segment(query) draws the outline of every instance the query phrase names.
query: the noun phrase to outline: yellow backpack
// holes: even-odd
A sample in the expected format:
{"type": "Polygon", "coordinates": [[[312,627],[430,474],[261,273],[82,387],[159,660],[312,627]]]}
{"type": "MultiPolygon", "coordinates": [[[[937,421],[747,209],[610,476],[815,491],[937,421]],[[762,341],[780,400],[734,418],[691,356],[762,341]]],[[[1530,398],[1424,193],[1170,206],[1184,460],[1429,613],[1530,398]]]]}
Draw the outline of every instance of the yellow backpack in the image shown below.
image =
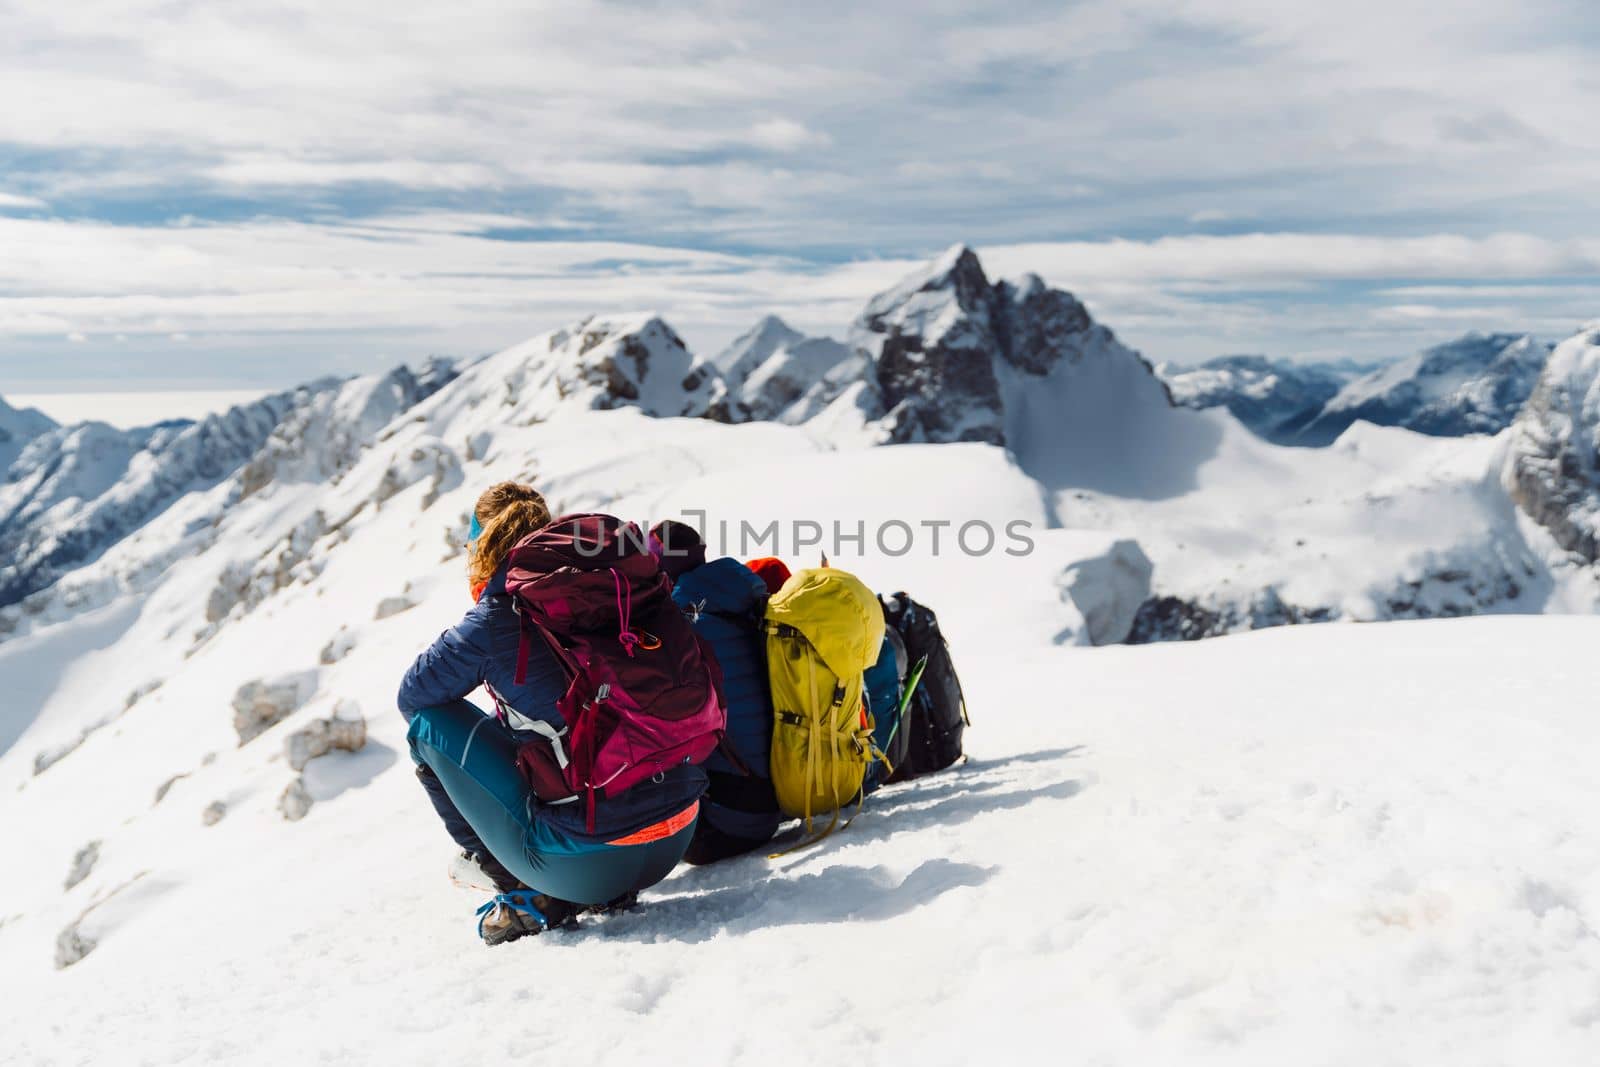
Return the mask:
{"type": "Polygon", "coordinates": [[[828,830],[836,823],[839,810],[859,797],[867,765],[873,760],[872,721],[863,701],[863,674],[878,658],[885,626],[878,598],[858,579],[845,571],[826,567],[796,571],[767,603],[764,625],[774,716],[770,770],[779,806],[788,816],[804,819],[809,833],[814,814],[835,813],[828,830]]]}

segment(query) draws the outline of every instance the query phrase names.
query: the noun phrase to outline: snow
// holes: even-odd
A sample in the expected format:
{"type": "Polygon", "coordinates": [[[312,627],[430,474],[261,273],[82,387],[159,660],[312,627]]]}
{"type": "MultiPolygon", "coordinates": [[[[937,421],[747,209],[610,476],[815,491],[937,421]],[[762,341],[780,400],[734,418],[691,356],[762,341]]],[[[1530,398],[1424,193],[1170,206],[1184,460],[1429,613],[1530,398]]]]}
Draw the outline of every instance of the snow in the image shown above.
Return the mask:
{"type": "MultiPolygon", "coordinates": [[[[481,360],[421,400],[393,375],[360,379],[304,397],[247,465],[187,492],[9,616],[0,667],[0,903],[0,993],[7,1057],[26,1063],[494,1062],[532,1056],[627,1063],[972,1062],[1062,1052],[1088,1063],[1583,1063],[1600,1051],[1600,845],[1587,826],[1594,800],[1593,615],[1303,625],[1190,643],[1105,647],[1149,592],[1243,613],[1275,602],[1349,621],[1452,611],[1594,611],[1597,582],[1513,505],[1500,481],[1512,435],[1453,440],[1357,424],[1328,449],[1279,449],[1220,412],[1172,409],[1158,380],[1102,327],[1074,328],[1064,356],[1041,373],[997,361],[1007,443],[877,446],[859,380],[803,425],[674,417],[708,412],[720,378],[653,315],[594,318],[481,360]],[[468,605],[462,550],[468,509],[481,488],[505,477],[533,481],[557,511],[604,509],[635,520],[703,517],[714,549],[810,564],[821,551],[883,592],[904,588],[940,612],[972,709],[966,765],[876,794],[853,824],[810,850],[673,873],[636,912],[490,951],[475,939],[472,896],[446,879],[452,848],[414,779],[392,695],[410,659],[468,605]],[[242,741],[231,705],[249,683],[293,683],[280,720],[242,741]],[[362,719],[365,744],[308,758],[314,739],[362,719]]],[[[959,248],[930,277],[970,271],[959,248]]]]}
{"type": "Polygon", "coordinates": [[[851,384],[858,382],[869,370],[865,359],[843,344],[827,337],[806,337],[775,316],[769,314],[709,362],[724,380],[738,412],[745,418],[799,424],[817,416],[851,384]]]}
{"type": "MultiPolygon", "coordinates": [[[[1582,618],[1507,618],[1285,629],[1203,643],[1094,650],[1058,647],[953,588],[937,600],[952,629],[975,720],[965,767],[878,794],[853,826],[818,847],[775,862],[758,857],[672,875],[639,912],[491,952],[474,943],[469,896],[446,882],[447,846],[400,755],[401,725],[381,701],[406,650],[389,647],[340,679],[372,704],[374,739],[361,759],[322,758],[307,770],[344,769],[301,822],[286,823],[271,806],[289,775],[260,749],[221,753],[148,811],[149,793],[69,805],[83,783],[42,777],[7,802],[6,850],[36,856],[39,887],[22,897],[23,870],[7,872],[6,912],[25,912],[0,930],[9,1049],[23,1062],[491,1062],[528,1053],[527,1011],[564,1024],[536,1031],[540,1056],[581,1059],[604,1041],[608,1063],[658,1062],[665,1053],[711,1062],[809,1063],[831,1057],[947,1063],[1031,1054],[1069,1037],[1074,1057],[1097,1063],[1585,1062],[1595,1049],[1600,949],[1590,930],[1600,888],[1600,851],[1586,825],[1593,798],[1589,657],[1600,621],[1582,618]],[[53,970],[54,932],[102,895],[80,926],[97,947],[69,970],[53,970]],[[58,883],[91,830],[108,834],[91,877],[64,899],[58,883]],[[229,812],[215,827],[201,825],[200,808],[224,798],[229,812]]],[[[128,718],[118,763],[179,762],[172,715],[201,730],[217,709],[177,704],[148,727],[128,718]]]]}
{"type": "Polygon", "coordinates": [[[974,252],[964,244],[953,245],[923,268],[910,274],[898,284],[871,299],[859,317],[851,343],[872,353],[885,331],[919,335],[928,347],[941,344],[954,349],[978,344],[987,325],[982,310],[975,307],[968,286],[975,286],[984,280],[974,252]]]}

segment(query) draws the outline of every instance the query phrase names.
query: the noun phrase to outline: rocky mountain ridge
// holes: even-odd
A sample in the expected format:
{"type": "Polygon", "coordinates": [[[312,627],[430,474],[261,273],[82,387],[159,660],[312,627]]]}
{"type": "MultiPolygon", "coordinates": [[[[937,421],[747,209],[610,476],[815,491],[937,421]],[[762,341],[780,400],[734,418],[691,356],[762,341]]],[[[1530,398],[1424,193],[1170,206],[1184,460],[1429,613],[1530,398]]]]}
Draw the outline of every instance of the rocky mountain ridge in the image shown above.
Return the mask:
{"type": "MultiPolygon", "coordinates": [[[[458,368],[443,363],[345,382],[322,381],[198,423],[124,432],[93,424],[45,430],[29,443],[0,491],[0,536],[13,561],[1,572],[0,633],[15,633],[139,588],[171,562],[205,543],[222,510],[273,486],[336,483],[409,420],[444,426],[532,426],[576,411],[632,408],[649,417],[791,424],[827,446],[960,443],[1001,447],[1038,486],[1056,523],[1095,523],[1096,499],[1128,501],[1133,514],[1161,515],[1210,483],[1200,472],[1215,460],[1268,471],[1284,459],[1234,440],[1220,414],[1189,409],[1259,402],[1256,432],[1289,433],[1283,411],[1353,396],[1417,395],[1416,417],[1467,407],[1482,416],[1516,399],[1501,386],[1543,363],[1537,342],[1523,336],[1475,337],[1427,351],[1398,376],[1392,367],[1358,376],[1351,366],[1295,368],[1248,356],[1213,361],[1199,372],[1164,368],[1169,385],[1071,295],[1032,276],[991,282],[974,251],[958,245],[868,302],[843,341],[804,335],[770,315],[713,358],[696,358],[669,324],[651,314],[593,316],[458,368]],[[130,535],[180,499],[186,523],[149,538],[130,535]],[[124,539],[130,544],[99,566],[85,567],[124,539]],[[1434,386],[1391,387],[1422,376],[1434,386]]],[[[1388,583],[1364,589],[1362,604],[1339,606],[1325,589],[1309,595],[1271,579],[1223,587],[1164,582],[1171,561],[1153,552],[1155,593],[1133,627],[1138,639],[1169,639],[1341,617],[1409,617],[1469,613],[1527,601],[1542,562],[1495,517],[1513,501],[1577,556],[1593,560],[1591,485],[1580,445],[1586,423],[1570,415],[1586,361],[1563,358],[1568,377],[1537,392],[1503,475],[1512,498],[1481,496],[1470,464],[1448,484],[1467,524],[1494,523],[1492,541],[1476,547],[1441,536],[1425,560],[1395,564],[1388,583]]],[[[480,460],[494,448],[493,434],[465,429],[461,440],[422,438],[340,507],[301,513],[265,559],[233,559],[205,593],[208,628],[255,608],[289,583],[311,580],[308,561],[356,515],[422,481],[431,500],[458,482],[462,463],[480,460]]],[[[1425,471],[1393,491],[1406,503],[1440,490],[1425,471]]],[[[1389,505],[1369,492],[1326,507],[1379,515],[1389,505]]]]}
{"type": "Polygon", "coordinates": [[[1307,444],[1300,433],[1349,382],[1378,368],[1349,361],[1304,363],[1255,355],[1222,356],[1194,365],[1161,363],[1156,372],[1165,381],[1177,405],[1198,410],[1221,406],[1263,440],[1285,445],[1307,444]]]}
{"type": "Polygon", "coordinates": [[[1552,347],[1526,333],[1471,333],[1391,363],[1363,366],[1350,362],[1301,363],[1246,356],[1220,357],[1195,366],[1163,364],[1159,372],[1172,389],[1177,403],[1197,409],[1222,406],[1264,439],[1287,446],[1326,447],[1358,420],[1380,426],[1397,426],[1432,436],[1452,437],[1497,433],[1509,426],[1529,397],[1552,347]]]}

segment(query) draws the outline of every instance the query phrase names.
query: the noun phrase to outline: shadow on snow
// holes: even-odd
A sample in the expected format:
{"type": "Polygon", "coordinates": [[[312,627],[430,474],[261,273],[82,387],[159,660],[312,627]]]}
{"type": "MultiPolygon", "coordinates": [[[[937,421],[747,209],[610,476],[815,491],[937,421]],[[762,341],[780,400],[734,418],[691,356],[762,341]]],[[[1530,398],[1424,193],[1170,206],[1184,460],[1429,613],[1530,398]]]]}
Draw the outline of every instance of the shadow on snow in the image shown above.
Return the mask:
{"type": "MultiPolygon", "coordinates": [[[[1083,790],[1082,782],[1069,778],[1040,784],[1020,782],[1006,772],[1021,765],[1059,762],[1077,756],[1081,745],[992,760],[976,760],[875,794],[847,830],[841,828],[820,842],[772,862],[763,851],[707,867],[683,869],[647,895],[644,913],[613,917],[561,940],[580,943],[590,935],[650,942],[664,941],[702,942],[723,934],[769,927],[850,921],[879,921],[916,910],[952,890],[983,885],[999,868],[935,857],[927,858],[902,877],[888,866],[834,863],[817,872],[793,873],[796,867],[875,845],[897,835],[962,824],[987,813],[1024,807],[1042,799],[1070,799],[1083,790]]],[[[778,850],[799,839],[792,830],[771,843],[778,850]]]]}

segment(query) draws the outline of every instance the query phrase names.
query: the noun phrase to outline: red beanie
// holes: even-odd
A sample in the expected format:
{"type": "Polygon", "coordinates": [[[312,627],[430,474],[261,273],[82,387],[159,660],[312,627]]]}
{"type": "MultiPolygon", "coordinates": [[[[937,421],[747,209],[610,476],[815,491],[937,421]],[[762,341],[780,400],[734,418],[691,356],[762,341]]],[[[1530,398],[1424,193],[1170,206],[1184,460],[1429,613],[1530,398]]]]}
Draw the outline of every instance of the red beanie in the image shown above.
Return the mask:
{"type": "Polygon", "coordinates": [[[773,557],[762,557],[748,562],[747,566],[763,580],[767,587],[769,595],[775,595],[792,574],[783,560],[773,557]]]}

